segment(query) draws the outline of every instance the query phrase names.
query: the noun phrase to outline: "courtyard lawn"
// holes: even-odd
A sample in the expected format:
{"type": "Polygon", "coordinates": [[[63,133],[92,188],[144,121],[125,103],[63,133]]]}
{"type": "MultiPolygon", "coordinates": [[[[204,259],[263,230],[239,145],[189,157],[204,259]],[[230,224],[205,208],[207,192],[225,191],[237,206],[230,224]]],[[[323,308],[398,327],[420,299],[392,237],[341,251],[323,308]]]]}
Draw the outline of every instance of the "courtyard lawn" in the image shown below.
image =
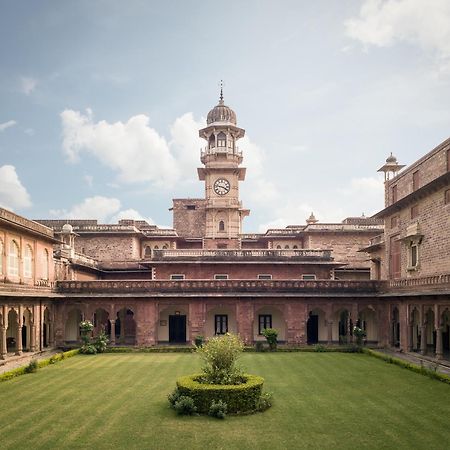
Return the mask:
{"type": "Polygon", "coordinates": [[[176,377],[198,371],[200,362],[196,354],[106,354],[94,356],[77,356],[54,365],[0,384],[0,449],[74,448],[93,449],[111,448],[138,449],[285,449],[313,448],[324,449],[348,448],[401,449],[450,449],[450,386],[362,354],[310,353],[246,353],[240,361],[248,372],[266,377],[266,389],[274,393],[275,405],[265,413],[238,417],[228,417],[225,421],[204,417],[178,417],[168,406],[166,395],[174,389],[176,377]]]}

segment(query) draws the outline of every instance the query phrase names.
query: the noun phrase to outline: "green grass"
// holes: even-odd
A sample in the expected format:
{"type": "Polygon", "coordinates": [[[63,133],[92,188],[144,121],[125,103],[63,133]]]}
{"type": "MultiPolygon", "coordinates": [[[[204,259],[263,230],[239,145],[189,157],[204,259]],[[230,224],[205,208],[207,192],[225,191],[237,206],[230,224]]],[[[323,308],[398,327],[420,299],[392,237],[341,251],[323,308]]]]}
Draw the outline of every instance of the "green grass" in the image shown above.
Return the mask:
{"type": "Polygon", "coordinates": [[[266,412],[249,416],[229,417],[224,421],[205,417],[178,417],[168,406],[166,395],[173,389],[178,376],[195,372],[199,369],[198,355],[193,354],[106,354],[94,356],[76,356],[58,364],[40,369],[36,374],[25,375],[0,384],[0,448],[5,449],[41,448],[208,449],[335,449],[339,448],[410,449],[450,449],[450,386],[362,354],[308,353],[250,353],[243,356],[241,362],[247,371],[265,377],[267,390],[274,392],[275,405],[266,412]]]}

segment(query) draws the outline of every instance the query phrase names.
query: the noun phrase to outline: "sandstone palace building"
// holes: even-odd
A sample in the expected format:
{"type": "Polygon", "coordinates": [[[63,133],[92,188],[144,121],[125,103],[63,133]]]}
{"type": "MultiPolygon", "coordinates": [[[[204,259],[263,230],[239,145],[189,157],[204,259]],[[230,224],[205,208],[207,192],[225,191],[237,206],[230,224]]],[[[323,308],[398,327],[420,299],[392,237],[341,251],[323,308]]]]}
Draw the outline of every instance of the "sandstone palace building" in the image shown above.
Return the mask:
{"type": "Polygon", "coordinates": [[[225,104],[222,95],[219,102],[208,114],[206,126],[198,132],[206,144],[200,156],[199,180],[205,185],[204,198],[173,199],[173,229],[161,229],[144,221],[122,220],[117,224],[100,224],[93,220],[30,220],[0,208],[0,356],[3,360],[21,352],[76,345],[79,339],[79,323],[85,319],[93,321],[96,333],[103,329],[109,334],[111,345],[147,346],[191,343],[197,335],[210,336],[236,331],[249,346],[261,338],[264,327],[277,328],[281,343],[298,346],[319,343],[336,345],[353,341],[353,325],[357,324],[367,331],[367,344],[420,352],[438,358],[448,357],[450,336],[450,138],[405,169],[392,154],[380,169],[385,175],[385,208],[373,217],[346,218],[340,223],[320,223],[312,213],[305,223],[248,235],[242,232],[242,223],[250,212],[240,201],[240,184],[245,182],[244,152],[237,146],[246,131],[238,126],[235,112],[225,104]]]}

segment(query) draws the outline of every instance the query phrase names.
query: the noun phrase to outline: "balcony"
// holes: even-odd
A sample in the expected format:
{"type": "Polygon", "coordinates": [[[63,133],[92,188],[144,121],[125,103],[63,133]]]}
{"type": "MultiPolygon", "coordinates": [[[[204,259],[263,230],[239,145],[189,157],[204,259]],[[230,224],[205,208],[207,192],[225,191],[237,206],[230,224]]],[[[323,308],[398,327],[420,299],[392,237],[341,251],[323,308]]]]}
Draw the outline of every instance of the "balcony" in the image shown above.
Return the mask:
{"type": "Polygon", "coordinates": [[[351,294],[362,295],[375,295],[379,288],[379,282],[373,280],[361,281],[327,280],[181,280],[177,281],[171,280],[114,280],[109,281],[57,281],[57,291],[62,294],[78,296],[78,295],[109,296],[116,295],[121,297],[126,296],[184,296],[188,297],[197,295],[226,296],[243,296],[248,295],[253,297],[278,295],[282,293],[288,295],[304,295],[319,296],[324,295],[347,296],[351,294]]]}
{"type": "Polygon", "coordinates": [[[450,272],[445,274],[433,275],[424,277],[410,278],[391,280],[388,281],[388,289],[389,293],[407,292],[409,294],[415,294],[420,295],[421,293],[441,291],[445,291],[447,294],[450,290],[450,272]]]}
{"type": "Polygon", "coordinates": [[[325,261],[330,262],[333,260],[331,256],[331,250],[313,250],[309,249],[287,250],[274,250],[260,249],[238,250],[230,250],[180,249],[161,249],[152,251],[152,260],[157,261],[170,261],[174,260],[193,261],[199,260],[208,261],[220,260],[225,261],[285,261],[325,261]]]}

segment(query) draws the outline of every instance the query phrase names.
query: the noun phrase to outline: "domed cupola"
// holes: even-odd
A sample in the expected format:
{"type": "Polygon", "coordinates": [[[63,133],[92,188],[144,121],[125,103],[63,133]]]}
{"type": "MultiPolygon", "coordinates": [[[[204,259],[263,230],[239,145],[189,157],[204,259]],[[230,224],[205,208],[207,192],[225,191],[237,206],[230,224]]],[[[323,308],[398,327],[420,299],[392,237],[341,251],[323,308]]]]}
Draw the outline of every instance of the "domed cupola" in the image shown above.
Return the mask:
{"type": "Polygon", "coordinates": [[[236,113],[229,107],[224,104],[223,97],[223,92],[221,88],[219,104],[215,106],[212,110],[210,110],[207,116],[207,125],[216,124],[214,123],[221,124],[227,123],[229,124],[236,125],[237,123],[236,117],[236,113]]]}

